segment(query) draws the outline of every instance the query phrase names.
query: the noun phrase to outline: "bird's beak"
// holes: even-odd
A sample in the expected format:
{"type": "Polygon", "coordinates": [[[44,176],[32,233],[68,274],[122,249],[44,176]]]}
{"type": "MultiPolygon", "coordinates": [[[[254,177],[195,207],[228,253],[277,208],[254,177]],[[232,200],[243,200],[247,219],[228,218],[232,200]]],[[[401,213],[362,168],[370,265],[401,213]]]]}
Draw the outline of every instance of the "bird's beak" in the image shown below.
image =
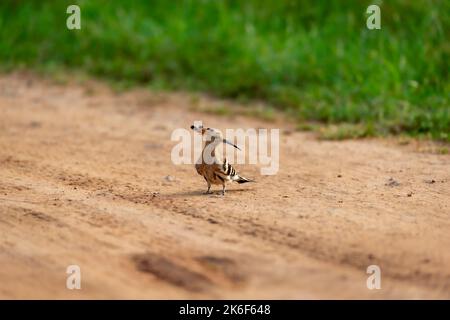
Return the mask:
{"type": "Polygon", "coordinates": [[[238,149],[238,150],[242,150],[234,144],[225,139],[223,139],[223,143],[228,144],[238,149]]]}

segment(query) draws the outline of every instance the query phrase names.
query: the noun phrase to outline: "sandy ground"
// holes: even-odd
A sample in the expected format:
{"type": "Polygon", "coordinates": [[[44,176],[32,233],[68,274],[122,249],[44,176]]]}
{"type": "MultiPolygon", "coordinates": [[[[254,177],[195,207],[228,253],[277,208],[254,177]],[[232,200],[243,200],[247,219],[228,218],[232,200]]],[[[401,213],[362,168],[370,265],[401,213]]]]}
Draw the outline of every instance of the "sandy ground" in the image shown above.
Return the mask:
{"type": "Polygon", "coordinates": [[[291,131],[289,124],[264,122],[239,116],[232,118],[192,111],[192,104],[209,104],[208,98],[190,99],[184,94],[158,94],[138,89],[118,95],[102,85],[93,83],[57,85],[35,77],[15,74],[0,76],[0,298],[210,298],[337,299],[450,298],[450,156],[421,152],[415,143],[404,146],[394,142],[380,139],[342,142],[319,141],[311,134],[291,131]],[[252,184],[231,185],[226,196],[202,194],[206,184],[191,165],[173,165],[169,154],[175,143],[169,139],[174,128],[188,128],[194,120],[202,120],[208,126],[219,128],[254,128],[277,127],[282,129],[279,174],[272,176],[260,176],[258,165],[237,165],[238,172],[258,181],[252,184]],[[81,267],[81,290],[67,290],[66,285],[66,267],[74,264],[81,267]],[[369,290],[366,285],[368,265],[378,265],[381,269],[381,290],[369,290]]]}

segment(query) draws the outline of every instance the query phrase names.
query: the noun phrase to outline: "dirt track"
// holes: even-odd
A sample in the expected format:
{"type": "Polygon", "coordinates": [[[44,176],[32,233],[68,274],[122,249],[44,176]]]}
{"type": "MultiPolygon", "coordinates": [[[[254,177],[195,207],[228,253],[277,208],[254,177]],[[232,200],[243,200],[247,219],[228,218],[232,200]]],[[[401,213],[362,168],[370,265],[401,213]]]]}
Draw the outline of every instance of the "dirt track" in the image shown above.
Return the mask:
{"type": "Polygon", "coordinates": [[[99,85],[56,85],[29,76],[11,75],[0,77],[0,298],[373,298],[450,298],[450,156],[419,152],[414,143],[404,147],[384,140],[332,142],[319,141],[310,134],[288,131],[279,123],[267,123],[242,117],[231,119],[192,111],[193,100],[183,95],[160,95],[138,90],[118,95],[99,85]],[[175,143],[169,139],[173,129],[188,126],[195,120],[202,120],[208,126],[220,128],[282,127],[280,170],[276,176],[259,176],[259,166],[243,165],[237,167],[242,174],[258,179],[256,184],[230,185],[227,196],[203,195],[205,183],[190,165],[174,166],[170,159],[170,152],[175,143]],[[82,290],[66,290],[66,267],[72,264],[81,266],[82,290]],[[368,290],[366,268],[371,264],[379,265],[382,273],[382,290],[368,290]]]}

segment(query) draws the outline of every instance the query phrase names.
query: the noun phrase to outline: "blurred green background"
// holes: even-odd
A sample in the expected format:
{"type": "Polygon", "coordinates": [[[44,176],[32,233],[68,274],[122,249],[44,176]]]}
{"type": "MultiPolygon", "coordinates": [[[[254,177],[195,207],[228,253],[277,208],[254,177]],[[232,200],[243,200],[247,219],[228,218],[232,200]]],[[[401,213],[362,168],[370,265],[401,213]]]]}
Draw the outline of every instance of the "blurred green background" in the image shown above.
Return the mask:
{"type": "Polygon", "coordinates": [[[356,124],[359,129],[350,135],[361,136],[404,132],[450,142],[449,74],[450,42],[450,1],[417,0],[377,1],[337,0],[323,1],[207,0],[191,1],[143,0],[114,1],[0,0],[0,68],[5,72],[18,69],[30,69],[49,73],[70,70],[82,71],[94,76],[128,85],[147,84],[156,88],[189,90],[207,92],[219,96],[251,101],[257,99],[284,110],[301,124],[304,120],[330,124],[339,123],[356,124]],[[366,7],[377,3],[381,8],[382,30],[367,30],[366,25],[366,7]],[[81,7],[81,30],[67,30],[66,25],[66,7],[74,3],[81,7]]]}

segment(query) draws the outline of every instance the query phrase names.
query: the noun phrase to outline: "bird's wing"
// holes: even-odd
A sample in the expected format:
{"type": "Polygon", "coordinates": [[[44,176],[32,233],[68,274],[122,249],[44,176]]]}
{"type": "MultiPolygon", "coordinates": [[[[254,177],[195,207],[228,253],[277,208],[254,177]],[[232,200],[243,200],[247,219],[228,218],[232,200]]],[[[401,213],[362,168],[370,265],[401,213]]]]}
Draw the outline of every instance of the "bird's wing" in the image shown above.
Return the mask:
{"type": "Polygon", "coordinates": [[[230,165],[226,159],[225,158],[222,164],[215,164],[214,167],[214,173],[218,175],[224,179],[228,180],[232,180],[234,176],[236,176],[237,175],[235,169],[230,165]]]}

